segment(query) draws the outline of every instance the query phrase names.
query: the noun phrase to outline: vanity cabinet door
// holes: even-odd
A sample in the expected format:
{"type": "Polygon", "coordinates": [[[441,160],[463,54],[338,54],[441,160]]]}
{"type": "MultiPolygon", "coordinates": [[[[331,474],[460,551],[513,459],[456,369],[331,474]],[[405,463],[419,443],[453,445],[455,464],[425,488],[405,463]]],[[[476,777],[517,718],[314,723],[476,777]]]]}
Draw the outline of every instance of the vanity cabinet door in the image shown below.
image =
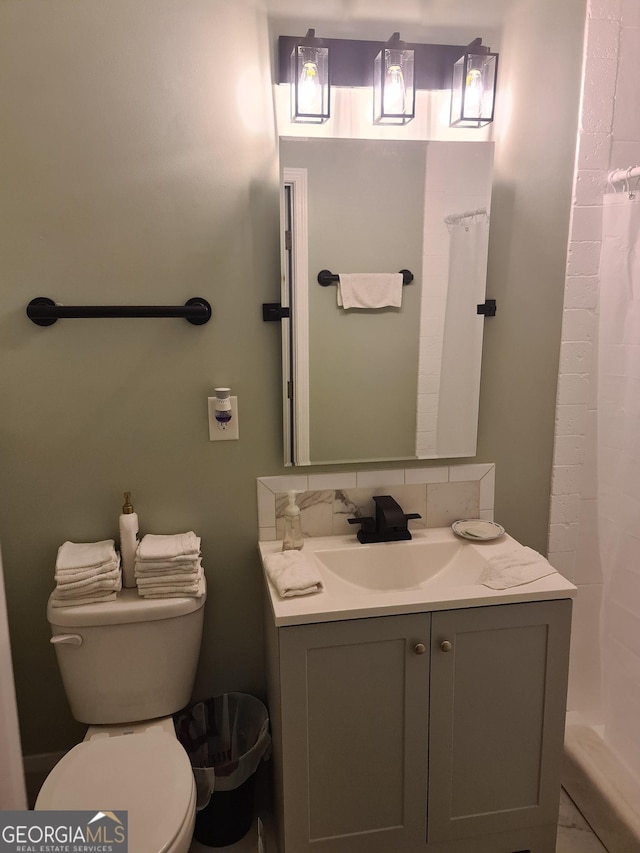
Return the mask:
{"type": "Polygon", "coordinates": [[[427,727],[430,614],[414,614],[281,628],[279,632],[284,841],[286,853],[345,853],[388,853],[392,850],[424,848],[426,836],[427,727]]]}
{"type": "Polygon", "coordinates": [[[432,619],[431,666],[431,705],[428,812],[428,845],[453,841],[555,823],[557,819],[566,704],[571,600],[553,601],[492,606],[434,613],[432,619]]]}

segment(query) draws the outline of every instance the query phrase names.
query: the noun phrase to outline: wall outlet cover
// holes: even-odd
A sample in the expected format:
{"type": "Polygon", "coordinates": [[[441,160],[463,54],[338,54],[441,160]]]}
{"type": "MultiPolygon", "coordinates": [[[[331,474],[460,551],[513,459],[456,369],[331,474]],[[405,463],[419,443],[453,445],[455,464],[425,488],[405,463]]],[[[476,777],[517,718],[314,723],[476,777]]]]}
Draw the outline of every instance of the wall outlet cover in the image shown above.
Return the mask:
{"type": "Polygon", "coordinates": [[[238,409],[237,396],[229,397],[231,405],[232,418],[226,426],[226,430],[221,428],[215,418],[215,409],[216,397],[208,397],[208,411],[209,433],[210,441],[231,440],[235,440],[239,439],[238,409]]]}

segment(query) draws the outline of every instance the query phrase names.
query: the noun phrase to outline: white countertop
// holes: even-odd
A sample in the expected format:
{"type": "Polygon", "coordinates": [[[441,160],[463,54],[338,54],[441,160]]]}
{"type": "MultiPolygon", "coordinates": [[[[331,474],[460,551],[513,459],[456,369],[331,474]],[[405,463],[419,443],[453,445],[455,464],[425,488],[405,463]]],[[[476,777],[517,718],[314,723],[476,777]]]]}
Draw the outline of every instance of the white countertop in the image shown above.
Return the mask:
{"type": "Polygon", "coordinates": [[[307,538],[302,552],[317,566],[323,581],[323,590],[308,595],[282,598],[264,571],[264,557],[282,550],[282,541],[266,541],[258,543],[263,566],[263,572],[275,625],[282,626],[390,615],[485,606],[499,604],[573,598],[577,595],[577,588],[557,572],[528,583],[502,590],[491,589],[477,581],[489,555],[509,552],[523,547],[507,534],[497,539],[484,542],[461,540],[448,528],[431,528],[412,532],[413,542],[443,543],[454,542],[460,546],[457,558],[458,564],[467,563],[467,568],[446,567],[421,584],[400,589],[364,589],[337,577],[316,557],[315,552],[340,548],[376,548],[376,558],[380,548],[388,551],[390,573],[394,572],[394,548],[406,548],[408,543],[380,543],[363,547],[354,535],[307,538]]]}

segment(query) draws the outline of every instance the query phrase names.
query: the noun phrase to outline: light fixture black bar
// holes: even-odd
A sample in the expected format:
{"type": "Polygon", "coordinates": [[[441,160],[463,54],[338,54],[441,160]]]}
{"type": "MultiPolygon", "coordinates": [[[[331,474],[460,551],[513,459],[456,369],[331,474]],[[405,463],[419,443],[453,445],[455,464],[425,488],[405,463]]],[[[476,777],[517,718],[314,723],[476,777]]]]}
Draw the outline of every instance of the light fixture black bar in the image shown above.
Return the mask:
{"type": "MultiPolygon", "coordinates": [[[[318,273],[317,280],[321,286],[326,287],[336,283],[339,281],[339,275],[331,273],[329,270],[322,270],[318,273]]],[[[399,271],[403,276],[403,286],[410,284],[414,278],[413,274],[408,270],[404,269],[399,271]]]]}
{"type": "Polygon", "coordinates": [[[159,318],[183,318],[195,325],[202,325],[208,322],[212,315],[212,310],[208,301],[200,297],[191,298],[182,306],[87,306],[61,305],[46,297],[39,297],[32,300],[27,306],[26,313],[30,320],[39,326],[47,326],[51,325],[61,318],[140,318],[144,317],[159,318]]]}
{"type": "MultiPolygon", "coordinates": [[[[373,86],[373,62],[380,50],[388,46],[388,42],[344,39],[323,39],[321,43],[329,49],[330,75],[330,86],[369,87],[373,86]]],[[[414,76],[414,85],[416,89],[429,90],[451,89],[452,65],[467,51],[467,46],[406,43],[405,47],[415,52],[414,76]]],[[[290,58],[294,47],[303,41],[305,37],[291,36],[279,36],[278,47],[278,83],[290,83],[290,58]]],[[[472,44],[481,44],[481,38],[477,38],[472,44]]]]}

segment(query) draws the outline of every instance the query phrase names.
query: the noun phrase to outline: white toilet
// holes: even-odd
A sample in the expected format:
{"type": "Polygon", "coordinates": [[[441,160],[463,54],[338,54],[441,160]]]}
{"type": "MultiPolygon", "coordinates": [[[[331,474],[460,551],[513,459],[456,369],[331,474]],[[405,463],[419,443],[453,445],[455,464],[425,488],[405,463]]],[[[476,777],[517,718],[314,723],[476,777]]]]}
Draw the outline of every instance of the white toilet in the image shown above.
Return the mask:
{"type": "Polygon", "coordinates": [[[190,701],[200,648],[206,588],[203,578],[201,598],[144,599],[135,589],[123,589],[115,602],[67,607],[52,607],[49,601],[47,613],[62,679],[74,718],[90,725],[84,740],[64,755],[46,779],[35,804],[36,810],[65,810],[128,811],[128,849],[137,853],[188,853],[195,820],[196,795],[194,777],[187,754],[177,740],[171,716],[190,701]]]}

